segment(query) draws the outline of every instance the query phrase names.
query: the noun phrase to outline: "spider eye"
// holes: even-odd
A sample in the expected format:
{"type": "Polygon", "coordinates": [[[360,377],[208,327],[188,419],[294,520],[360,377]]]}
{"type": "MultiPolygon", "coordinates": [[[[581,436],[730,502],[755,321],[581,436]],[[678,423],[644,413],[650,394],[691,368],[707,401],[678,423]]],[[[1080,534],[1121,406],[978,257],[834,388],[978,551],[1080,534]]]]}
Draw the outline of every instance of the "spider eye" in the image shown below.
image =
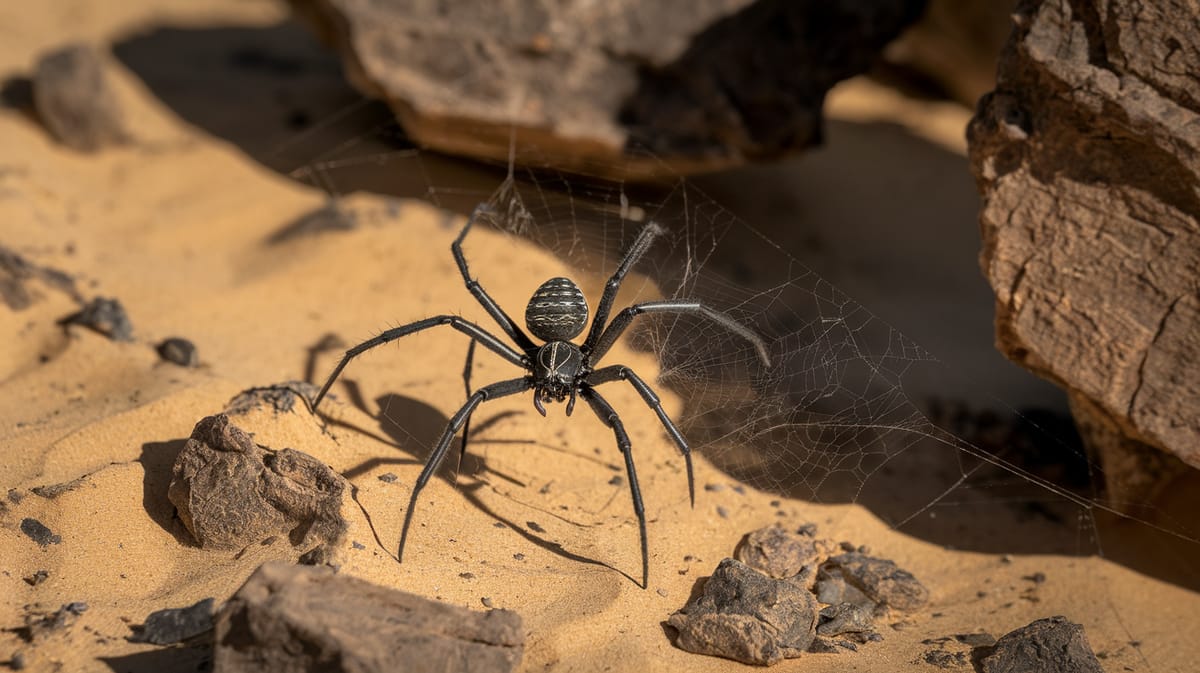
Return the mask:
{"type": "Polygon", "coordinates": [[[558,277],[546,281],[535,291],[527,307],[525,317],[527,327],[535,336],[544,341],[567,341],[581,333],[588,321],[588,307],[582,292],[574,282],[566,278],[558,277]]]}

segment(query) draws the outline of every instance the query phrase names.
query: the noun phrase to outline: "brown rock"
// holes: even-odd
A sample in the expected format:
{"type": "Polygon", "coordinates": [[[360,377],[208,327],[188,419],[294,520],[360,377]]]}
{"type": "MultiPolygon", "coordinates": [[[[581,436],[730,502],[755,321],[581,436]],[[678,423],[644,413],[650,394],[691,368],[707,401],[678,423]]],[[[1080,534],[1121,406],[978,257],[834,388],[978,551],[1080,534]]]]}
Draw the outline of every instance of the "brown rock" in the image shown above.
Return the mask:
{"type": "Polygon", "coordinates": [[[1071,622],[1061,615],[1035,621],[1001,637],[992,648],[987,648],[980,660],[981,670],[985,673],[1024,673],[1028,671],[1042,671],[1060,673],[1104,673],[1088,642],[1081,625],[1071,622]]]}
{"type": "Polygon", "coordinates": [[[722,561],[703,587],[703,592],[681,610],[671,615],[667,623],[678,631],[676,645],[688,651],[733,659],[747,664],[768,665],[801,655],[812,644],[817,613],[815,599],[809,591],[788,580],[770,578],[731,557],[722,561]]]}
{"type": "Polygon", "coordinates": [[[287,534],[294,546],[333,545],[343,537],[346,527],[341,511],[344,496],[348,491],[344,478],[313,457],[291,449],[276,451],[259,447],[245,432],[230,423],[228,416],[222,414],[201,419],[175,463],[168,495],[183,522],[202,547],[225,549],[240,548],[278,534],[287,534]]]}
{"type": "Polygon", "coordinates": [[[875,603],[906,611],[920,608],[928,602],[929,592],[912,574],[900,568],[891,560],[875,558],[855,551],[830,558],[823,567],[823,572],[839,571],[846,582],[859,590],[875,603]]]}
{"type": "Polygon", "coordinates": [[[1086,441],[1105,460],[1112,500],[1143,501],[1148,485],[1177,469],[1175,461],[1145,457],[1148,446],[1164,450],[1194,466],[1200,466],[1200,81],[1200,31],[1195,30],[1195,3],[1184,0],[1147,3],[1124,0],[1047,0],[1020,4],[1016,28],[1002,56],[996,90],[983,99],[969,130],[971,164],[984,198],[981,264],[997,296],[997,346],[1010,358],[1067,389],[1086,441]],[[1120,474],[1128,465],[1146,464],[1150,476],[1120,474]]]}
{"type": "Polygon", "coordinates": [[[351,80],[364,94],[388,101],[409,135],[425,146],[451,153],[502,160],[508,158],[510,131],[516,131],[516,148],[537,148],[517,162],[620,177],[648,177],[727,167],[751,159],[777,156],[819,143],[823,95],[836,82],[866,70],[886,43],[920,15],[926,0],[799,2],[788,0],[702,0],[689,2],[469,0],[395,3],[382,0],[292,0],[292,6],[340,51],[351,80]],[[647,146],[658,155],[647,158],[636,150],[647,146]]]}
{"type": "Polygon", "coordinates": [[[105,77],[103,61],[95,50],[83,45],[71,45],[47,54],[39,60],[32,82],[33,101],[38,115],[49,131],[60,141],[73,149],[90,152],[129,141],[119,100],[105,77]]]}
{"type": "Polygon", "coordinates": [[[522,659],[524,638],[519,614],[502,609],[475,612],[336,574],[330,569],[296,566],[275,562],[262,565],[217,614],[215,629],[214,673],[285,671],[320,671],[365,673],[402,670],[416,673],[466,671],[494,672],[514,670],[522,659]]]}
{"type": "Polygon", "coordinates": [[[776,525],[762,528],[747,534],[735,551],[735,558],[749,566],[773,578],[786,578],[795,576],[802,572],[806,566],[812,567],[816,565],[819,553],[817,541],[813,536],[793,532],[780,526],[776,525]]]}

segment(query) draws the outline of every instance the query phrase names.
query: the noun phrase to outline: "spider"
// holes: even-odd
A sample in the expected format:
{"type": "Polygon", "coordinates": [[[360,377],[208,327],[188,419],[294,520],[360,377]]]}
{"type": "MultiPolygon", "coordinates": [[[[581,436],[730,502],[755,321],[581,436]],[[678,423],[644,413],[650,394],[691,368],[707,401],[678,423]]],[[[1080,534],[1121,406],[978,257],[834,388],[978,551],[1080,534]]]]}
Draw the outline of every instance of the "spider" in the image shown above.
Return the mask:
{"type": "MultiPolygon", "coordinates": [[[[654,412],[685,460],[690,502],[694,508],[695,492],[690,445],[663,409],[655,391],[631,369],[619,364],[596,367],[637,315],[652,313],[680,313],[701,315],[744,339],[754,347],[764,366],[771,366],[766,344],[758,335],[725,314],[692,300],[647,301],[629,306],[608,319],[622,280],[664,229],[652,221],[643,227],[607,282],[584,342],[578,345],[572,342],[588,325],[588,305],[579,287],[568,278],[553,277],[536,289],[526,308],[525,321],[529,332],[544,343],[537,345],[471,276],[461,245],[478,217],[492,210],[488,204],[478,205],[450,247],[466,287],[516,347],[511,346],[478,325],[454,315],[439,315],[390,329],[349,349],[330,375],[313,402],[314,411],[348,363],[367,350],[435,326],[448,325],[471,338],[464,375],[469,399],[450,419],[413,486],[401,534],[397,559],[401,562],[418,495],[441,464],[456,433],[468,426],[471,415],[482,402],[532,390],[535,409],[546,417],[545,403],[566,401],[565,415],[571,416],[577,397],[582,397],[599,419],[612,430],[625,462],[634,509],[638,520],[642,559],[642,588],[648,587],[648,549],[645,514],[628,435],[617,412],[595,388],[606,383],[625,380],[654,412]],[[524,376],[489,384],[471,393],[469,377],[476,342],[527,372],[524,376]]],[[[466,452],[465,435],[461,451],[466,452]]]]}

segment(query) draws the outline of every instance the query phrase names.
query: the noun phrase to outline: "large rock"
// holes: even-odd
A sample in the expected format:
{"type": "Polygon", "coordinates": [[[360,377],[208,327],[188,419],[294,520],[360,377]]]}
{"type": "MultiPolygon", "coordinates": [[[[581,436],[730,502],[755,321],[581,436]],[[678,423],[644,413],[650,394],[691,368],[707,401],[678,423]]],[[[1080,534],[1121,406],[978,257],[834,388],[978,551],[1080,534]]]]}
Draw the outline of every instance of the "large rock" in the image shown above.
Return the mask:
{"type": "Polygon", "coordinates": [[[277,451],[259,447],[247,433],[231,423],[227,414],[206,417],[198,422],[175,463],[168,495],[180,518],[202,548],[238,549],[276,535],[287,535],[295,547],[333,547],[343,539],[347,525],[342,513],[343,502],[349,491],[346,480],[313,456],[287,448],[277,451]]]}
{"type": "Polygon", "coordinates": [[[1001,59],[996,90],[983,99],[969,129],[971,165],[983,195],[981,264],[997,295],[997,345],[1007,356],[1066,388],[1086,440],[1103,458],[1113,501],[1139,501],[1179,463],[1151,446],[1200,468],[1200,79],[1200,44],[1195,1],[1049,0],[1022,2],[1015,29],[1001,59]]]}
{"type": "Polygon", "coordinates": [[[295,566],[275,562],[262,565],[220,611],[215,623],[215,673],[250,673],[282,671],[315,671],[366,673],[390,671],[431,672],[475,671],[482,673],[498,673],[515,670],[523,654],[524,635],[520,615],[506,610],[472,611],[333,573],[332,569],[295,566]]]}
{"type": "Polygon", "coordinates": [[[520,162],[630,178],[726,167],[754,158],[775,157],[819,142],[825,92],[836,82],[866,70],[886,43],[919,16],[927,0],[676,0],[669,2],[565,0],[471,0],[396,2],[385,0],[291,0],[298,13],[314,24],[324,39],[338,47],[352,82],[367,95],[388,101],[409,135],[424,145],[455,154],[502,159],[508,157],[510,130],[516,131],[520,162]],[[632,150],[646,145],[658,155],[648,158],[632,150]]]}
{"type": "Polygon", "coordinates": [[[1104,673],[1088,642],[1082,626],[1072,622],[1061,615],[1034,621],[1001,637],[992,648],[979,648],[979,669],[984,673],[1024,673],[1034,671],[1061,673],[1104,673]]]}

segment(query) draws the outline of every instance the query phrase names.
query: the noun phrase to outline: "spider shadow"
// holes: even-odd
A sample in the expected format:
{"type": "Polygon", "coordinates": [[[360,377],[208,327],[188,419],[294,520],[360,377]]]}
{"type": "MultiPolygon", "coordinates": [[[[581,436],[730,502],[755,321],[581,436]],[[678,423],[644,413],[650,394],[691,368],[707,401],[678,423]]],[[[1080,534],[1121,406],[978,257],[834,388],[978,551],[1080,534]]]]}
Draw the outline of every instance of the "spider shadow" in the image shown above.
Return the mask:
{"type": "MultiPolygon", "coordinates": [[[[334,419],[329,422],[377,438],[401,451],[409,454],[412,458],[374,458],[358,464],[342,474],[351,480],[385,464],[426,465],[432,449],[449,423],[449,418],[437,409],[419,400],[394,393],[389,393],[376,398],[375,408],[381,411],[375,416],[382,436],[334,419]]],[[[472,452],[468,442],[468,451],[457,466],[455,457],[449,455],[436,474],[461,492],[466,500],[485,514],[514,531],[528,542],[570,561],[603,567],[614,571],[639,584],[630,574],[602,561],[571,552],[558,543],[539,536],[526,527],[502,515],[479,496],[479,491],[487,487],[486,475],[492,475],[524,489],[526,483],[487,464],[486,457],[472,452]],[[469,483],[459,481],[466,476],[469,483]]],[[[346,391],[348,402],[368,415],[372,413],[358,385],[350,378],[342,383],[346,391]]],[[[471,426],[471,436],[485,433],[489,428],[521,412],[506,410],[487,417],[471,426]]],[[[524,446],[539,443],[525,439],[488,438],[488,445],[505,444],[524,446]]],[[[449,450],[457,454],[457,442],[449,450]]]]}

